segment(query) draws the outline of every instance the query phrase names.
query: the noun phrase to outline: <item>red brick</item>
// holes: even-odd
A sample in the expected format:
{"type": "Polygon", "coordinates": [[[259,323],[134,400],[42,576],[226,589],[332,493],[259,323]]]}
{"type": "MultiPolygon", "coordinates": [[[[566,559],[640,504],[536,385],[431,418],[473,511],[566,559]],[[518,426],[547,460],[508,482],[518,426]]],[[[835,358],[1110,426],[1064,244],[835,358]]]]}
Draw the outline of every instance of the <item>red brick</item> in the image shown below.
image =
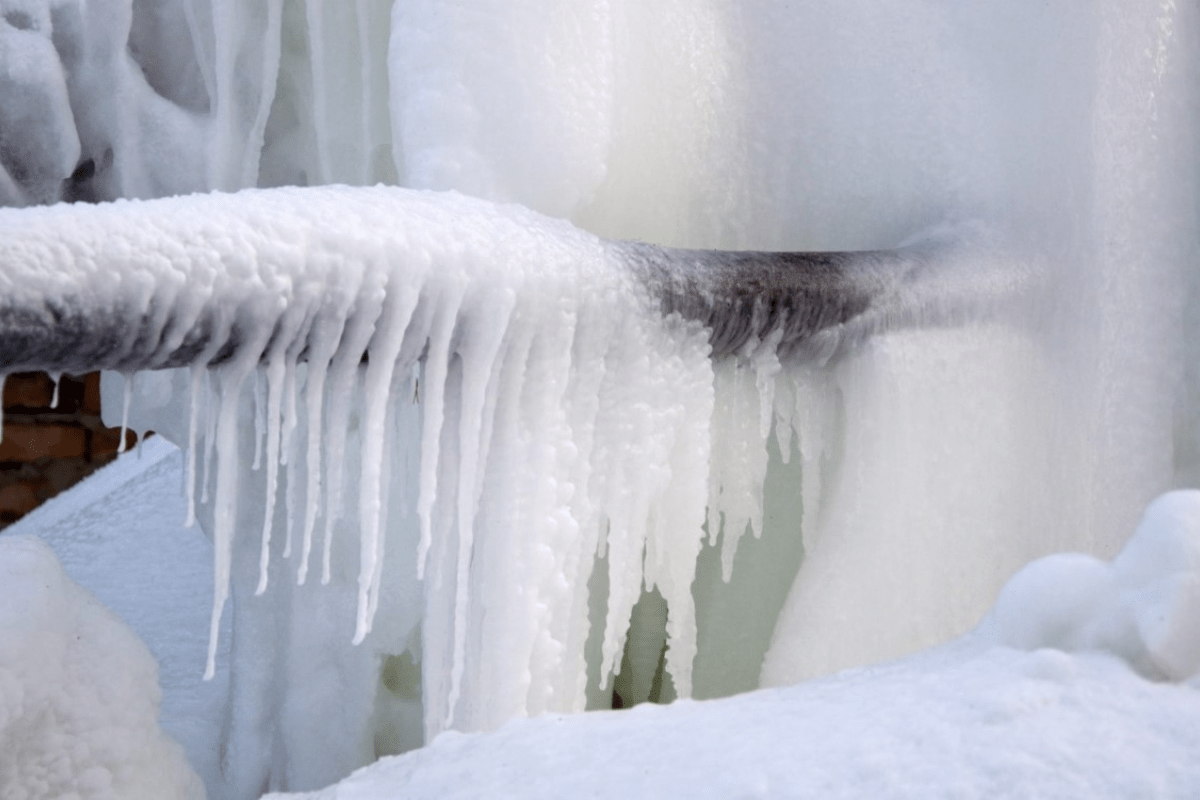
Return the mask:
{"type": "Polygon", "coordinates": [[[100,372],[92,372],[82,376],[84,387],[82,402],[80,408],[83,413],[97,416],[101,413],[100,372]]]}
{"type": "Polygon", "coordinates": [[[23,483],[16,483],[0,488],[0,518],[9,521],[24,515],[37,506],[39,502],[35,492],[27,485],[23,483]]]}
{"type": "MultiPolygon", "coordinates": [[[[55,382],[45,373],[19,373],[8,376],[5,382],[3,402],[5,409],[29,412],[70,414],[84,408],[88,387],[84,378],[64,375],[59,379],[57,405],[52,407],[55,391],[55,382]]],[[[95,410],[85,412],[95,415],[99,413],[99,394],[97,381],[94,400],[95,410]]]]}
{"type": "Polygon", "coordinates": [[[59,381],[58,394],[58,404],[52,411],[65,414],[75,413],[82,407],[84,399],[85,385],[82,379],[74,376],[63,375],[59,381]]]}
{"type": "Polygon", "coordinates": [[[75,458],[73,459],[54,459],[43,465],[39,465],[39,476],[41,480],[34,488],[39,498],[44,500],[68,488],[93,471],[95,467],[85,458],[75,458]]]}
{"type": "MultiPolygon", "coordinates": [[[[102,461],[106,463],[117,452],[120,442],[120,428],[101,428],[92,432],[90,452],[90,458],[94,461],[102,461]]],[[[126,450],[130,449],[136,445],[137,437],[133,430],[127,430],[126,435],[126,450]]]]}
{"type": "Polygon", "coordinates": [[[54,382],[44,373],[17,373],[8,376],[4,382],[3,405],[5,409],[19,408],[34,409],[48,409],[53,398],[54,382]]]}
{"type": "Polygon", "coordinates": [[[85,455],[87,451],[87,431],[82,427],[58,424],[44,424],[38,425],[18,423],[5,423],[3,431],[3,439],[0,443],[0,462],[25,462],[48,456],[56,458],[72,458],[85,455]]]}

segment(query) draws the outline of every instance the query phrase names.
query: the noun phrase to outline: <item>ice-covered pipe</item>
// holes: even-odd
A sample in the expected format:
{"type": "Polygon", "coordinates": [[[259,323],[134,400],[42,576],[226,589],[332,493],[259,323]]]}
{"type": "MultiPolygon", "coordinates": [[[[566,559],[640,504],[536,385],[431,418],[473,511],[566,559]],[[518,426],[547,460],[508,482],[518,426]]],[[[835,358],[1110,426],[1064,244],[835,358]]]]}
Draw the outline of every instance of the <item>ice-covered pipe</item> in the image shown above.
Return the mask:
{"type": "Polygon", "coordinates": [[[710,329],[714,358],[772,343],[781,357],[829,358],[841,347],[876,331],[915,324],[939,324],[978,315],[980,309],[1029,285],[1028,275],[1009,264],[990,270],[985,259],[972,258],[970,269],[962,269],[961,242],[944,239],[888,251],[807,253],[680,250],[641,243],[604,240],[527,210],[442,194],[387,188],[334,187],[251,191],[154,200],[0,210],[0,373],[34,370],[77,373],[99,369],[131,371],[230,361],[249,340],[263,347],[262,325],[274,325],[261,357],[284,335],[290,351],[304,353],[312,344],[294,340],[321,328],[312,322],[343,293],[346,264],[360,258],[389,264],[384,271],[403,282],[406,265],[467,248],[486,261],[493,248],[485,237],[523,242],[518,253],[495,258],[498,271],[508,262],[542,258],[535,250],[556,251],[555,261],[590,263],[599,260],[645,287],[666,316],[675,312],[710,329]],[[450,231],[444,247],[417,246],[415,225],[450,231]],[[308,305],[307,321],[286,315],[302,301],[308,305]]]}

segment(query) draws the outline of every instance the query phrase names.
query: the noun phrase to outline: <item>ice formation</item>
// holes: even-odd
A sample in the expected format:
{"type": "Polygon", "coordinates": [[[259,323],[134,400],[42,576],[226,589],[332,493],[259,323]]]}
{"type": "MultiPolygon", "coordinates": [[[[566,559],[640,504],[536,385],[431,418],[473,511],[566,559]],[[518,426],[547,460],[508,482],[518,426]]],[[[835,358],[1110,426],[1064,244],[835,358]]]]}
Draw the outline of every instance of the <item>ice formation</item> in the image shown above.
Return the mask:
{"type": "Polygon", "coordinates": [[[204,788],[178,745],[159,729],[157,665],[143,643],[103,605],[67,577],[50,549],[37,537],[6,535],[0,539],[0,717],[0,786],[9,798],[77,797],[81,800],[109,800],[113,798],[204,798],[204,788]]]}
{"type": "Polygon", "coordinates": [[[1165,494],[1151,504],[1129,543],[1110,565],[1094,557],[1082,554],[1062,554],[1045,557],[1029,564],[1007,583],[982,629],[1000,643],[1027,649],[1049,647],[1067,651],[1104,650],[1117,654],[1152,680],[1188,680],[1200,672],[1200,632],[1194,622],[1200,610],[1200,491],[1182,490],[1165,494]]]}
{"type": "MultiPolygon", "coordinates": [[[[188,369],[137,374],[128,420],[187,444],[191,509],[217,540],[217,619],[226,591],[233,597],[235,698],[227,727],[229,796],[325,784],[357,765],[444,729],[490,729],[515,716],[612,704],[610,675],[621,670],[623,697],[713,696],[899,655],[970,629],[1012,571],[1059,549],[1112,557],[1150,497],[1200,478],[1196,353],[1198,13],[1190,4],[917,3],[889,0],[764,9],[710,0],[590,0],[550,9],[507,2],[0,0],[0,144],[0,198],[12,205],[288,185],[396,183],[407,188],[280,190],[2,212],[0,246],[9,369],[188,369]],[[695,248],[808,251],[889,249],[900,258],[859,257],[825,293],[790,287],[832,321],[830,337],[777,333],[777,287],[745,279],[761,262],[675,253],[664,271],[654,248],[613,239],[695,248]],[[387,717],[417,696],[424,707],[420,733],[387,717]]],[[[1105,582],[1078,561],[1080,604],[1105,582]]],[[[1191,656],[1165,643],[1160,671],[1191,656]]]]}
{"type": "Polygon", "coordinates": [[[741,796],[865,798],[1052,796],[1057,798],[1192,797],[1200,786],[1192,752],[1200,741],[1200,629],[1195,624],[1200,608],[1200,490],[1164,494],[1150,505],[1128,544],[1111,563],[1080,553],[1051,555],[1031,563],[1007,582],[990,613],[976,630],[945,645],[896,661],[792,686],[703,703],[686,702],[619,715],[552,716],[519,722],[485,735],[444,734],[423,750],[378,762],[321,791],[302,795],[309,800],[384,800],[402,787],[406,798],[595,796],[649,798],[680,794],[698,798],[741,796]]]}

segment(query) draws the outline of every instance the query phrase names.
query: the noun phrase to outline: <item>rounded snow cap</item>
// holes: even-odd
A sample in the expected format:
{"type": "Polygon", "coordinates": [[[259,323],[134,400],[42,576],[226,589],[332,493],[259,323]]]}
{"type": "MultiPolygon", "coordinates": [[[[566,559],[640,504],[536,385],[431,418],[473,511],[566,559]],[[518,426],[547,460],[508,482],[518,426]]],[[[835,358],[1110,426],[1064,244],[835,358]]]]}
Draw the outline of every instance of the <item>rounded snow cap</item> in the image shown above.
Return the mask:
{"type": "Polygon", "coordinates": [[[1113,568],[1126,605],[1134,620],[1150,661],[1169,679],[1183,680],[1200,672],[1200,490],[1178,490],[1162,495],[1150,504],[1132,538],[1113,562],[1113,568]]]}

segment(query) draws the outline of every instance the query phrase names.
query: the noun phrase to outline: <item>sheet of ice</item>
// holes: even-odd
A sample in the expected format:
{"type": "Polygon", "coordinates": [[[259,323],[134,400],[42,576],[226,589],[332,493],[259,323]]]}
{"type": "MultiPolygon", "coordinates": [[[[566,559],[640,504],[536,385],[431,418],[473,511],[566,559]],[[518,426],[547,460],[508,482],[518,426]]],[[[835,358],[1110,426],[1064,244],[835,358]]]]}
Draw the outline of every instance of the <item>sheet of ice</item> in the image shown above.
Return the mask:
{"type": "Polygon", "coordinates": [[[229,624],[225,625],[215,681],[201,681],[207,642],[208,613],[212,590],[212,544],[198,528],[184,529],[183,463],[181,451],[161,437],[150,437],[138,450],[126,454],[7,528],[3,535],[35,535],[51,547],[69,577],[97,598],[143,641],[158,664],[158,678],[162,693],[160,716],[164,731],[182,744],[190,762],[209,789],[209,797],[220,797],[220,733],[228,699],[229,624]]]}
{"type": "Polygon", "coordinates": [[[70,797],[91,800],[126,798],[197,800],[205,796],[203,784],[191,769],[180,746],[163,733],[157,722],[160,695],[155,660],[136,635],[106,608],[65,574],[49,547],[35,536],[5,534],[0,539],[0,700],[0,794],[13,798],[70,797]]]}

